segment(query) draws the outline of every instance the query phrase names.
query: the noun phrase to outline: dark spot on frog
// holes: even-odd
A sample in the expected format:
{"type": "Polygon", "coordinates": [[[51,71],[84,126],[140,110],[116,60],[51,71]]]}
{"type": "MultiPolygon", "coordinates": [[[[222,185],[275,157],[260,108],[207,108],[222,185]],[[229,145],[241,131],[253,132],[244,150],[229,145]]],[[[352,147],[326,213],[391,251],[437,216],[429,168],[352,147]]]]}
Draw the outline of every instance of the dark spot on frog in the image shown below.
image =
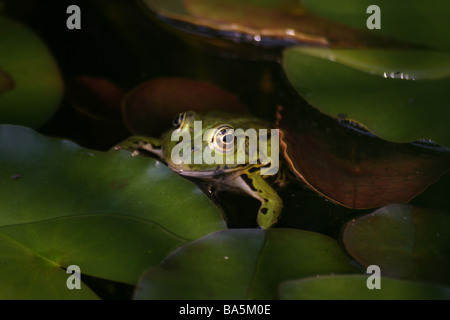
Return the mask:
{"type": "Polygon", "coordinates": [[[254,173],[260,170],[260,168],[258,167],[253,167],[249,169],[248,172],[250,173],[254,173]]]}
{"type": "Polygon", "coordinates": [[[116,178],[118,179],[114,179],[110,184],[113,189],[118,189],[126,187],[129,183],[129,182],[127,178],[116,178]]]}
{"type": "Polygon", "coordinates": [[[268,212],[268,208],[262,208],[261,211],[262,214],[266,215],[268,212]]]}
{"type": "Polygon", "coordinates": [[[250,188],[253,191],[257,192],[257,189],[253,186],[253,182],[251,178],[249,178],[249,176],[245,174],[241,175],[242,178],[245,182],[250,188]]]}

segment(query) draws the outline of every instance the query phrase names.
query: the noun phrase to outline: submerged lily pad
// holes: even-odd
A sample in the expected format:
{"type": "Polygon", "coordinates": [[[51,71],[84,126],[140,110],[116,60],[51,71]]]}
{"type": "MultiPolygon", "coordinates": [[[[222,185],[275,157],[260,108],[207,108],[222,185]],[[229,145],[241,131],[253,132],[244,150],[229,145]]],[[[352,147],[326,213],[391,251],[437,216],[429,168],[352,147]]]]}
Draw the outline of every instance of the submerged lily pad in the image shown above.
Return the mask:
{"type": "Polygon", "coordinates": [[[376,39],[371,35],[320,18],[307,12],[299,1],[291,0],[272,1],[268,0],[259,1],[245,0],[177,0],[170,1],[160,0],[142,0],[142,3],[156,13],[171,25],[186,31],[241,42],[265,46],[286,46],[294,44],[304,44],[320,46],[327,46],[331,45],[360,47],[358,46],[366,46],[370,43],[381,43],[380,39],[376,39]]]}
{"type": "Polygon", "coordinates": [[[66,95],[69,102],[78,112],[91,118],[105,121],[110,120],[121,120],[121,103],[124,94],[120,88],[108,79],[93,77],[82,76],[71,80],[68,82],[66,95]]]}
{"type": "Polygon", "coordinates": [[[346,226],[343,236],[344,243],[349,253],[364,266],[377,265],[381,268],[381,275],[406,279],[435,282],[450,285],[450,278],[448,271],[450,267],[450,235],[448,231],[450,227],[450,214],[437,211],[412,207],[408,205],[390,205],[351,222],[346,226]]]}
{"type": "Polygon", "coordinates": [[[379,0],[342,0],[337,7],[334,0],[302,0],[302,4],[310,11],[323,17],[361,30],[367,30],[366,22],[370,15],[366,13],[369,6],[376,5],[380,8],[381,16],[381,29],[375,29],[371,31],[382,35],[394,37],[398,39],[420,45],[426,45],[432,47],[439,48],[450,49],[450,39],[448,31],[450,28],[450,21],[448,18],[448,12],[450,12],[450,3],[446,1],[435,0],[429,1],[425,6],[423,0],[408,0],[407,3],[401,1],[379,0]]]}
{"type": "Polygon", "coordinates": [[[290,81],[297,90],[309,103],[322,112],[336,118],[345,118],[362,124],[377,136],[388,141],[403,143],[422,139],[431,140],[446,147],[450,146],[450,137],[448,129],[449,115],[447,89],[450,85],[450,53],[416,50],[371,50],[321,49],[293,48],[286,51],[284,58],[284,67],[290,81]]]}
{"type": "Polygon", "coordinates": [[[47,298],[56,281],[67,290],[58,270],[69,265],[79,265],[83,274],[134,285],[142,272],[158,263],[171,251],[180,245],[226,227],[219,210],[196,186],[180,177],[162,164],[152,159],[138,157],[133,159],[127,151],[105,153],[84,149],[69,141],[46,138],[27,128],[5,125],[0,127],[0,156],[2,163],[0,170],[0,189],[3,199],[0,203],[0,235],[8,240],[5,246],[11,247],[11,241],[19,247],[10,248],[7,254],[1,249],[0,260],[9,262],[0,265],[0,274],[8,277],[8,292],[0,290],[2,296],[27,297],[22,290],[29,290],[32,298],[47,298]],[[46,267],[48,287],[43,288],[41,282],[27,282],[28,277],[38,277],[43,264],[46,267]],[[17,285],[26,282],[26,287],[17,285]],[[26,271],[21,265],[27,265],[26,271]]]}
{"type": "Polygon", "coordinates": [[[128,93],[123,102],[123,107],[122,111],[124,120],[129,130],[138,135],[159,136],[166,130],[174,118],[177,114],[191,110],[198,112],[213,110],[224,110],[232,112],[246,112],[247,108],[239,99],[238,97],[220,88],[208,83],[193,80],[178,78],[160,78],[143,83],[140,86],[128,93]]]}
{"type": "Polygon", "coordinates": [[[281,150],[292,172],[315,190],[333,201],[354,209],[362,209],[379,207],[393,203],[406,203],[437,181],[444,173],[450,171],[450,155],[430,148],[420,147],[416,145],[391,143],[361,132],[356,131],[354,127],[345,126],[309,107],[302,105],[300,101],[290,100],[296,102],[291,106],[287,105],[278,112],[278,127],[280,131],[281,150]]]}
{"type": "Polygon", "coordinates": [[[212,234],[179,248],[168,256],[161,264],[145,273],[139,283],[135,295],[136,299],[272,299],[278,298],[277,290],[278,284],[286,280],[321,275],[347,273],[358,271],[351,263],[336,241],[323,235],[305,231],[285,229],[274,229],[267,231],[252,229],[240,229],[223,231],[212,234]]]}
{"type": "Polygon", "coordinates": [[[0,124],[17,124],[37,128],[46,123],[54,114],[59,106],[63,93],[63,82],[57,64],[49,51],[40,38],[29,29],[20,23],[5,17],[0,16],[0,60],[0,73],[8,74],[9,82],[8,91],[2,90],[2,78],[0,74],[0,92],[4,91],[0,96],[0,124]]]}
{"type": "Polygon", "coordinates": [[[284,282],[280,287],[280,295],[281,299],[294,300],[446,300],[450,299],[450,287],[443,286],[427,283],[414,282],[403,280],[381,277],[380,282],[381,288],[369,290],[367,286],[367,282],[369,275],[340,275],[336,276],[328,276],[298,280],[284,282]]]}

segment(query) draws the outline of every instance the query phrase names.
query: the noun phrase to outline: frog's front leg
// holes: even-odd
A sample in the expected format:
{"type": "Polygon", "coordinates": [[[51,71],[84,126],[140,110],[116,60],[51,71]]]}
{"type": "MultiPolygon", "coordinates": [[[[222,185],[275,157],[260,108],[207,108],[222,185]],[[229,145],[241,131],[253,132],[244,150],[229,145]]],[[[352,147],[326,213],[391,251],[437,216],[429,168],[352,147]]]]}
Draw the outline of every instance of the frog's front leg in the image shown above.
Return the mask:
{"type": "Polygon", "coordinates": [[[157,156],[162,159],[163,156],[162,151],[162,144],[161,140],[156,138],[144,136],[133,136],[128,138],[112,148],[111,150],[126,150],[131,152],[133,156],[139,155],[140,151],[144,150],[153,154],[157,156]]]}
{"type": "Polygon", "coordinates": [[[283,203],[277,192],[272,188],[258,172],[252,173],[245,173],[240,176],[247,186],[245,192],[262,202],[258,212],[257,221],[258,225],[263,229],[268,229],[278,221],[280,217],[283,206],[283,203]]]}

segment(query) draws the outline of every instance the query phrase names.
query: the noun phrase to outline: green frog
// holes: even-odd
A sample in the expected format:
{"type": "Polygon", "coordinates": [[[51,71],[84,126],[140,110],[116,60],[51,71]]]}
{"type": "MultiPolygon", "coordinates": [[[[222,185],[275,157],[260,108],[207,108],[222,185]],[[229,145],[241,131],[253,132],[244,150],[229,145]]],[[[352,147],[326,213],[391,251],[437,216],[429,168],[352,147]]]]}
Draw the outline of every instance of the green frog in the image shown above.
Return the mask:
{"type": "Polygon", "coordinates": [[[177,115],[173,121],[173,127],[159,139],[141,136],[133,136],[114,148],[130,150],[134,157],[144,150],[155,155],[173,171],[183,176],[202,180],[207,183],[214,192],[228,191],[248,194],[261,202],[257,217],[257,223],[263,229],[268,229],[278,221],[283,207],[282,200],[272,185],[277,184],[282,187],[286,182],[286,174],[279,164],[278,130],[274,130],[267,122],[250,115],[239,115],[216,111],[198,113],[190,111],[177,115]]]}

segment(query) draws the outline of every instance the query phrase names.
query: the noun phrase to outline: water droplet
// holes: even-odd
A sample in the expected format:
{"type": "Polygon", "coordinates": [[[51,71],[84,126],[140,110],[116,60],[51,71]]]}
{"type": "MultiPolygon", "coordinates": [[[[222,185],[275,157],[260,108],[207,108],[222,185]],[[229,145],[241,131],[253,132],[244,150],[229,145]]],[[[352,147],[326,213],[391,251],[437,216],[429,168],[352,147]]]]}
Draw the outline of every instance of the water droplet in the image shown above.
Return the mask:
{"type": "Polygon", "coordinates": [[[407,73],[401,71],[397,71],[395,72],[389,72],[391,73],[385,72],[383,73],[383,77],[386,78],[396,79],[409,80],[415,80],[415,77],[407,73]]]}
{"type": "Polygon", "coordinates": [[[295,34],[296,34],[294,29],[287,29],[285,30],[286,34],[293,36],[295,36],[295,34]]]}

